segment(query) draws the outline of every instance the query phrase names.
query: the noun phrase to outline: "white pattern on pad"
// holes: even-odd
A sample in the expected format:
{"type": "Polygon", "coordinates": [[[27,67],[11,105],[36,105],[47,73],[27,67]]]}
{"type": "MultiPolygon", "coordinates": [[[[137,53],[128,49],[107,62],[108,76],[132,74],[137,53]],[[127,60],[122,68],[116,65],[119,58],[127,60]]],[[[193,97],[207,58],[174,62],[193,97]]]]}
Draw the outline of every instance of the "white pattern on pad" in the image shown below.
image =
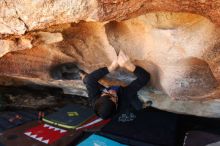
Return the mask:
{"type": "Polygon", "coordinates": [[[37,138],[37,135],[32,135],[32,132],[25,132],[27,133],[23,133],[26,135],[33,138],[46,144],[50,143],[49,142],[49,138],[48,140],[43,140],[43,137],[41,137],[37,138]]]}
{"type": "MultiPolygon", "coordinates": [[[[42,142],[46,144],[50,143],[49,142],[49,139],[43,140],[43,137],[38,137],[38,135],[34,134],[31,133],[33,132],[25,132],[24,134],[32,138],[42,142]]],[[[46,124],[44,124],[43,127],[48,128],[48,129],[62,133],[64,133],[68,131],[60,128],[54,127],[50,125],[46,124]]]]}
{"type": "Polygon", "coordinates": [[[66,130],[54,127],[50,125],[46,124],[44,124],[44,127],[49,129],[53,129],[55,131],[60,131],[58,132],[62,133],[66,132],[66,130]]]}
{"type": "Polygon", "coordinates": [[[99,122],[103,120],[102,118],[99,118],[89,123],[75,129],[77,130],[90,126],[99,122]]]}

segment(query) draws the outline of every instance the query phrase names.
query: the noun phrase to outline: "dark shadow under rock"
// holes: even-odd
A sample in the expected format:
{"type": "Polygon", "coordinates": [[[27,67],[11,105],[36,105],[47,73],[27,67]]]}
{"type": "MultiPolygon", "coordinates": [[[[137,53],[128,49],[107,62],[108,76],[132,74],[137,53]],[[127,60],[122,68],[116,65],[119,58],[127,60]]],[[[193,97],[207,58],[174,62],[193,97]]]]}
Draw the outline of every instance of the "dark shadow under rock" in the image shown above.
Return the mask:
{"type": "Polygon", "coordinates": [[[74,103],[80,104],[85,106],[89,106],[88,101],[87,103],[87,98],[78,96],[70,95],[64,95],[62,89],[58,88],[49,87],[43,86],[22,86],[18,87],[12,86],[5,87],[1,86],[0,89],[0,96],[1,94],[0,101],[1,106],[0,104],[1,109],[11,110],[18,109],[25,109],[46,110],[55,110],[60,107],[64,106],[65,104],[74,103]]]}
{"type": "Polygon", "coordinates": [[[76,80],[80,79],[80,74],[79,76],[80,70],[74,63],[63,63],[65,64],[60,64],[54,67],[50,70],[50,75],[53,79],[60,80],[76,80]]]}

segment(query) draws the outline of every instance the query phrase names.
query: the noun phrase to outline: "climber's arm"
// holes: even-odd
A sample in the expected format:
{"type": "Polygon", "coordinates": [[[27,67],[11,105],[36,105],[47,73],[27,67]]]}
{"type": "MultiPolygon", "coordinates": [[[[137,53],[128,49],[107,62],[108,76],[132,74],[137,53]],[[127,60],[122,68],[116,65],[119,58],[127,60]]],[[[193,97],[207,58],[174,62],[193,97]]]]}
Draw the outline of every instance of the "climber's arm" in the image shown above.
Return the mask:
{"type": "Polygon", "coordinates": [[[92,105],[94,101],[99,97],[101,93],[100,89],[104,87],[103,86],[97,82],[107,74],[110,72],[111,72],[117,68],[118,66],[117,61],[113,61],[111,65],[108,67],[104,67],[94,71],[86,76],[85,77],[83,80],[83,81],[85,84],[88,91],[88,95],[90,100],[92,103],[92,105]]]}
{"type": "Polygon", "coordinates": [[[119,52],[118,60],[118,64],[122,67],[128,70],[128,71],[132,72],[136,75],[137,79],[135,80],[126,87],[125,88],[126,92],[131,93],[128,95],[131,95],[136,94],[138,90],[140,90],[143,86],[147,84],[147,83],[150,79],[150,74],[147,72],[142,68],[138,66],[135,66],[131,61],[129,57],[122,51],[119,52]]]}
{"type": "Polygon", "coordinates": [[[135,66],[135,68],[133,72],[137,78],[138,79],[136,79],[129,84],[129,85],[125,87],[126,92],[130,93],[128,94],[131,95],[136,94],[138,91],[139,90],[145,85],[149,82],[150,78],[150,74],[142,68],[138,66],[135,66]]]}

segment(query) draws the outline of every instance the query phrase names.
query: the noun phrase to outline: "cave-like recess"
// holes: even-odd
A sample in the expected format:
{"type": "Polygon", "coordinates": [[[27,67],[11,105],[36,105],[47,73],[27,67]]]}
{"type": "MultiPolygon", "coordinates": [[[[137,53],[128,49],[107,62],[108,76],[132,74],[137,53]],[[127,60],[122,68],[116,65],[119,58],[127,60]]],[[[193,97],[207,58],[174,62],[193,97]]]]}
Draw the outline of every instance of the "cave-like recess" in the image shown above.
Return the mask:
{"type": "MultiPolygon", "coordinates": [[[[117,54],[121,49],[128,55],[135,64],[140,66],[147,70],[151,75],[151,80],[149,84],[139,92],[140,98],[144,101],[153,100],[153,106],[170,111],[212,117],[219,117],[219,109],[220,104],[218,100],[220,96],[220,31],[219,26],[206,17],[192,13],[156,12],[133,17],[126,20],[117,21],[113,20],[100,22],[90,21],[80,21],[76,23],[67,23],[54,25],[39,29],[27,32],[21,35],[9,35],[0,41],[2,45],[0,53],[1,56],[0,61],[0,85],[24,85],[33,84],[46,85],[63,88],[65,93],[87,96],[85,87],[80,80],[57,80],[51,77],[51,70],[58,65],[65,63],[74,63],[81,69],[88,73],[100,67],[108,66],[117,56],[117,54]]],[[[129,74],[124,74],[121,70],[101,81],[106,85],[117,84],[124,85],[134,78],[129,74]]]]}

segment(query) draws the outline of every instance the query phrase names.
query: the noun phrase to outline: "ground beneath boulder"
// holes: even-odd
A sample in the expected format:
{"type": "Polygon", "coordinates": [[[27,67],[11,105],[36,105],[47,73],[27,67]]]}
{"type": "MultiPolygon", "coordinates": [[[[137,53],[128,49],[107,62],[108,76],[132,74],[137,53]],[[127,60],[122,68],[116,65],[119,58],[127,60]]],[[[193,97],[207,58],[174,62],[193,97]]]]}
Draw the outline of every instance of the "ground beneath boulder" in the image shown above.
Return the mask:
{"type": "Polygon", "coordinates": [[[64,94],[62,90],[63,89],[50,87],[42,86],[18,86],[20,87],[12,86],[1,86],[0,89],[0,106],[1,110],[9,110],[24,109],[39,110],[48,111],[52,111],[56,110],[60,107],[62,107],[67,104],[73,103],[83,105],[89,107],[88,98],[79,96],[64,94]]]}

